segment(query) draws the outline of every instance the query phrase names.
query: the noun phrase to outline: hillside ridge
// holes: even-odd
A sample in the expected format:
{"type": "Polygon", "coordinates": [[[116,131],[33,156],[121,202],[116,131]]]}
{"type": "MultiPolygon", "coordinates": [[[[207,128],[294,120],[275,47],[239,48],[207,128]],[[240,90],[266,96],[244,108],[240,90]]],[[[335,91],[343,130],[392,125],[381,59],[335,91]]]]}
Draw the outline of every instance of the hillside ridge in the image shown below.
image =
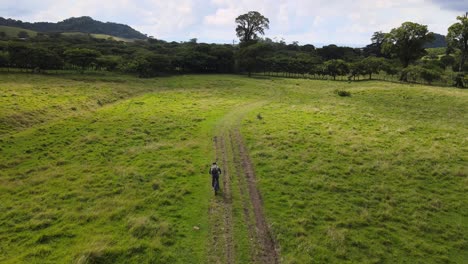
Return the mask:
{"type": "Polygon", "coordinates": [[[127,25],[111,22],[103,22],[95,20],[88,16],[84,16],[80,17],[72,17],[56,23],[48,22],[33,22],[35,23],[26,22],[9,18],[0,17],[0,25],[5,26],[16,27],[41,32],[78,32],[100,34],[105,34],[123,38],[134,39],[147,39],[146,35],[138,31],[127,25]]]}

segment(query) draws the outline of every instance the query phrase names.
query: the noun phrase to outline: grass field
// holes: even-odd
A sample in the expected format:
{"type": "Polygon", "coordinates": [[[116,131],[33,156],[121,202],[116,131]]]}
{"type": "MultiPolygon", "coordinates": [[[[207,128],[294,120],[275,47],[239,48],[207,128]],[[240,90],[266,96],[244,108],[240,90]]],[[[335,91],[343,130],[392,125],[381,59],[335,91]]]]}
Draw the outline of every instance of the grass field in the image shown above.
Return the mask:
{"type": "MultiPolygon", "coordinates": [[[[89,34],[92,37],[98,39],[112,39],[116,41],[131,42],[135,40],[131,39],[130,39],[113,36],[105,34],[95,34],[91,33],[93,34],[89,34]]],[[[87,36],[88,34],[88,33],[74,32],[65,32],[61,34],[67,36],[87,36]]]]}
{"type": "Polygon", "coordinates": [[[183,76],[149,79],[112,75],[34,75],[15,73],[1,73],[0,81],[0,263],[252,263],[261,249],[255,249],[255,205],[250,204],[249,182],[241,177],[242,141],[236,130],[244,137],[261,196],[266,221],[277,246],[281,263],[464,263],[468,260],[467,179],[468,91],[458,89],[403,85],[381,82],[358,82],[354,83],[217,75],[183,76]],[[209,185],[208,164],[218,157],[230,184],[224,186],[222,197],[213,197],[209,185]],[[338,97],[336,89],[350,91],[351,97],[338,97]],[[216,135],[224,140],[216,148],[213,139],[216,135]]]}
{"type": "MultiPolygon", "coordinates": [[[[99,39],[112,39],[116,41],[131,42],[134,40],[130,39],[113,36],[105,34],[92,34],[77,32],[63,32],[62,35],[69,36],[85,36],[89,35],[94,38],[99,39]]],[[[34,37],[38,34],[37,33],[36,31],[26,29],[15,27],[4,26],[0,26],[0,32],[5,32],[7,37],[13,38],[17,37],[19,32],[23,31],[27,32],[30,37],[34,37]]]]}
{"type": "Polygon", "coordinates": [[[413,87],[374,82],[346,86],[352,97],[339,97],[334,94],[334,89],[343,89],[343,84],[320,82],[294,84],[281,80],[281,86],[296,93],[287,92],[282,102],[274,102],[252,113],[244,123],[244,128],[260,179],[260,185],[268,215],[280,245],[285,262],[310,263],[420,263],[464,263],[468,260],[467,249],[467,214],[468,210],[466,193],[467,181],[467,119],[468,99],[466,91],[418,86],[413,87]],[[263,117],[258,121],[257,114],[263,117]]]}
{"type": "Polygon", "coordinates": [[[30,37],[33,37],[37,35],[37,32],[34,31],[21,28],[5,26],[0,26],[0,32],[5,32],[7,37],[17,37],[19,32],[23,31],[27,32],[30,37]]]}

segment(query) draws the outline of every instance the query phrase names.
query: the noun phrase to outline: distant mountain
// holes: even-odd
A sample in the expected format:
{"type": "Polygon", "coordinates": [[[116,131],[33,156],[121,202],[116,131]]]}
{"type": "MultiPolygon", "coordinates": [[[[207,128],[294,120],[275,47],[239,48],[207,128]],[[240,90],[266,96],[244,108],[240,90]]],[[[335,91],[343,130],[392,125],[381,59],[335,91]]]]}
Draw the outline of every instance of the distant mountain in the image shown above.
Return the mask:
{"type": "Polygon", "coordinates": [[[433,42],[425,44],[425,48],[434,48],[447,47],[447,45],[446,41],[445,36],[440,34],[434,33],[435,37],[435,40],[433,42]]]}
{"type": "Polygon", "coordinates": [[[41,32],[78,32],[110,35],[123,38],[132,39],[146,39],[147,36],[127,25],[110,22],[103,22],[97,21],[88,16],[76,17],[78,18],[73,17],[56,23],[46,22],[37,22],[33,23],[27,22],[22,22],[21,20],[7,19],[0,17],[0,26],[5,26],[16,27],[41,32]]]}

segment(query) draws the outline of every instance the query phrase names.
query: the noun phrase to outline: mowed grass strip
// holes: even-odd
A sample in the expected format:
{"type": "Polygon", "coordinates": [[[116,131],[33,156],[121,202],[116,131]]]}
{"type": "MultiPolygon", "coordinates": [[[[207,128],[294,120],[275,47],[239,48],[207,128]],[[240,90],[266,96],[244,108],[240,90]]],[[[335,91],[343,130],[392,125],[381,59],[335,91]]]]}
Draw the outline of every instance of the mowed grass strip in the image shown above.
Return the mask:
{"type": "Polygon", "coordinates": [[[468,245],[466,239],[468,233],[467,168],[468,94],[465,90],[418,86],[399,85],[377,82],[366,82],[354,84],[318,81],[276,80],[276,85],[281,85],[283,93],[278,95],[276,101],[250,114],[242,125],[255,167],[268,218],[280,246],[283,263],[419,263],[464,263],[468,258],[468,245]],[[350,91],[351,97],[339,97],[336,89],[350,91]]]}

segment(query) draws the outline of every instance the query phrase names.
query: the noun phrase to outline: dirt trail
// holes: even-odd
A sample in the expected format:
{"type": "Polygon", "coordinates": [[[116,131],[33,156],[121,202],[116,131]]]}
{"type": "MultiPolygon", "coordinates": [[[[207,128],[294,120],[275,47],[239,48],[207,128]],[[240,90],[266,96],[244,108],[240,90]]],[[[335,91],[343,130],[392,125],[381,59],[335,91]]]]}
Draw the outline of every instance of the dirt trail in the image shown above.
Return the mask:
{"type": "Polygon", "coordinates": [[[211,262],[216,263],[236,263],[234,248],[236,248],[233,231],[233,200],[232,180],[235,179],[239,188],[237,196],[241,200],[239,203],[242,208],[243,220],[239,220],[247,231],[248,239],[251,243],[250,254],[251,262],[256,263],[266,263],[270,264],[279,263],[279,259],[278,248],[274,240],[270,231],[264,215],[261,196],[256,184],[256,179],[252,163],[250,158],[242,136],[239,130],[240,122],[245,114],[265,103],[263,102],[256,102],[237,109],[226,115],[224,119],[220,122],[217,135],[214,139],[216,154],[216,158],[221,161],[221,165],[223,172],[221,179],[223,183],[222,196],[222,200],[214,198],[210,210],[212,225],[212,234],[213,238],[211,247],[212,246],[220,250],[211,262]]]}
{"type": "Polygon", "coordinates": [[[225,146],[225,141],[223,136],[217,141],[217,150],[221,151],[222,162],[223,166],[223,190],[224,212],[224,220],[225,224],[224,231],[225,235],[226,251],[226,263],[234,263],[234,248],[233,244],[232,223],[232,201],[231,184],[231,180],[228,166],[226,166],[228,163],[227,152],[225,146]]]}
{"type": "Polygon", "coordinates": [[[278,250],[265,219],[262,201],[260,193],[256,185],[256,179],[253,167],[242,137],[238,128],[237,128],[232,131],[233,138],[239,149],[238,153],[246,180],[255,219],[256,229],[256,233],[257,242],[260,247],[257,258],[263,263],[279,263],[278,250]]]}
{"type": "Polygon", "coordinates": [[[228,160],[224,137],[220,136],[221,137],[214,137],[215,150],[216,156],[216,161],[221,161],[220,165],[222,169],[222,176],[220,180],[222,181],[221,198],[219,195],[213,199],[210,208],[210,220],[212,223],[212,241],[211,250],[216,253],[211,261],[213,263],[229,263],[227,264],[235,263],[232,226],[233,226],[232,215],[232,202],[231,181],[229,167],[227,166],[228,160]]]}

